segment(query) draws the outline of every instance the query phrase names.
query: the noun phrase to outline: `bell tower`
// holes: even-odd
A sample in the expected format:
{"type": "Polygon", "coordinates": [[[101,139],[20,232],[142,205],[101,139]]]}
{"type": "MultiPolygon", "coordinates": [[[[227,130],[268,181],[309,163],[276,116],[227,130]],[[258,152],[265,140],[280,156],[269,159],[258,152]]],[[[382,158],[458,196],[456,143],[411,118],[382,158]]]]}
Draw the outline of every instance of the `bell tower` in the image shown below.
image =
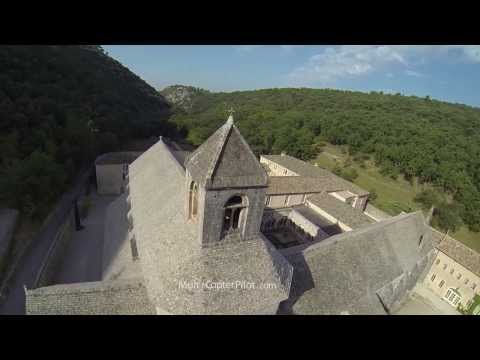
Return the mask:
{"type": "Polygon", "coordinates": [[[249,146],[234,124],[232,113],[226,123],[220,128],[197,149],[187,157],[185,164],[186,172],[186,184],[185,215],[188,221],[196,223],[198,227],[199,241],[202,246],[220,245],[224,241],[240,241],[249,239],[259,234],[264,205],[268,176],[249,146]]]}

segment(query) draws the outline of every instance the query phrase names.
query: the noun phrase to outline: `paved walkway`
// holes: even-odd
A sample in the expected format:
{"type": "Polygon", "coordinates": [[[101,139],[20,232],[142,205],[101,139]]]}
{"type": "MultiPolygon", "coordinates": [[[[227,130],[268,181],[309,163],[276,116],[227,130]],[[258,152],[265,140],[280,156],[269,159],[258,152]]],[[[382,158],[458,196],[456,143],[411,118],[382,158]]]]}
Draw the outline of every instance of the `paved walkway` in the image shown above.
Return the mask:
{"type": "Polygon", "coordinates": [[[29,247],[23,255],[9,283],[9,290],[4,301],[0,306],[0,314],[7,314],[16,315],[25,313],[25,301],[24,284],[28,289],[33,288],[34,282],[41,265],[54,239],[59,227],[64,223],[65,217],[73,205],[73,200],[85,191],[85,184],[89,175],[89,171],[86,171],[80,178],[71,190],[64,194],[54,209],[49,216],[44,225],[35,236],[29,247]]]}
{"type": "Polygon", "coordinates": [[[68,246],[58,273],[54,280],[55,284],[84,282],[100,281],[102,276],[102,267],[101,269],[104,233],[104,226],[106,210],[108,206],[118,196],[103,196],[96,193],[91,193],[90,198],[92,202],[90,210],[87,217],[81,221],[84,228],[83,230],[74,232],[73,236],[68,246]]]}

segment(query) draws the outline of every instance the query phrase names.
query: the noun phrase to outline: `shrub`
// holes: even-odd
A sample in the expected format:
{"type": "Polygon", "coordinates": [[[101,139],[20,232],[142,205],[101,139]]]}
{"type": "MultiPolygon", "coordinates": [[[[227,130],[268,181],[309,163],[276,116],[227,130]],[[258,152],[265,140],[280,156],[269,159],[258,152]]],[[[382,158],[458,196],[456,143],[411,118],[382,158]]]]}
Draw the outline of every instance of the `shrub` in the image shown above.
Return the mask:
{"type": "Polygon", "coordinates": [[[342,177],[349,181],[353,181],[358,177],[358,173],[356,169],[352,168],[347,168],[342,171],[342,177]]]}
{"type": "Polygon", "coordinates": [[[337,163],[334,168],[332,170],[333,173],[339,176],[342,176],[342,169],[337,163]]]}

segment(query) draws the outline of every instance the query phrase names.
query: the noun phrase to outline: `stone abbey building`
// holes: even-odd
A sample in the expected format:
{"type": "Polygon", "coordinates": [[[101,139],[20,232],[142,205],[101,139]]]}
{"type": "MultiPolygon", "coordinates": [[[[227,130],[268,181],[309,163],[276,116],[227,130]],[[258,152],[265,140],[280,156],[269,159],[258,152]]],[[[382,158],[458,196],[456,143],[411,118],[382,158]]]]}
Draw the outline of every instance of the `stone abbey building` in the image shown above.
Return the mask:
{"type": "Polygon", "coordinates": [[[424,279],[435,256],[432,233],[421,212],[383,218],[368,212],[368,193],[329,172],[286,155],[255,156],[230,117],[227,122],[192,153],[181,152],[162,138],[127,167],[117,166],[122,175],[112,188],[122,192],[108,208],[102,254],[102,281],[95,282],[57,285],[27,290],[26,310],[30,314],[389,314],[399,307],[415,284],[424,279]]]}

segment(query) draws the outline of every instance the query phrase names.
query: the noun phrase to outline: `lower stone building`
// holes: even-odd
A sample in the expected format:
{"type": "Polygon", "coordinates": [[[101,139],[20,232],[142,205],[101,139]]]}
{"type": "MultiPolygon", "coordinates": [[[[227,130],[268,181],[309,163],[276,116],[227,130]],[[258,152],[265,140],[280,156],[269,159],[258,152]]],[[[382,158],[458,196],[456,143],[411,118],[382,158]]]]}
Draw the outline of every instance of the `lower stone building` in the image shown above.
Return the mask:
{"type": "Polygon", "coordinates": [[[432,229],[436,250],[435,259],[424,282],[427,287],[452,306],[456,308],[462,308],[467,309],[472,305],[475,295],[480,293],[480,254],[451,237],[432,229]]]}
{"type": "Polygon", "coordinates": [[[300,197],[308,194],[326,192],[343,202],[347,203],[354,208],[364,211],[368,201],[369,192],[346,180],[330,172],[315,165],[311,165],[284,153],[280,155],[260,155],[260,162],[269,173],[271,185],[268,192],[267,203],[274,207],[285,205],[294,205],[298,202],[303,202],[300,197]]]}
{"type": "Polygon", "coordinates": [[[399,306],[417,282],[422,281],[435,255],[431,237],[432,233],[421,212],[400,215],[377,222],[363,213],[362,197],[367,193],[357,190],[355,202],[345,191],[355,190],[349,185],[329,185],[332,178],[312,176],[307,180],[316,190],[304,193],[295,204],[285,203],[283,207],[270,207],[267,202],[272,186],[271,178],[255,156],[231,118],[194,152],[186,153],[174,149],[162,138],[128,166],[123,193],[108,207],[102,253],[102,281],[92,283],[66,284],[26,290],[26,308],[28,314],[389,314],[399,306]]]}
{"type": "Polygon", "coordinates": [[[125,185],[125,179],[128,172],[128,167],[142,152],[113,152],[104,154],[98,157],[95,162],[95,168],[98,193],[102,195],[118,195],[123,193],[125,185]]]}

